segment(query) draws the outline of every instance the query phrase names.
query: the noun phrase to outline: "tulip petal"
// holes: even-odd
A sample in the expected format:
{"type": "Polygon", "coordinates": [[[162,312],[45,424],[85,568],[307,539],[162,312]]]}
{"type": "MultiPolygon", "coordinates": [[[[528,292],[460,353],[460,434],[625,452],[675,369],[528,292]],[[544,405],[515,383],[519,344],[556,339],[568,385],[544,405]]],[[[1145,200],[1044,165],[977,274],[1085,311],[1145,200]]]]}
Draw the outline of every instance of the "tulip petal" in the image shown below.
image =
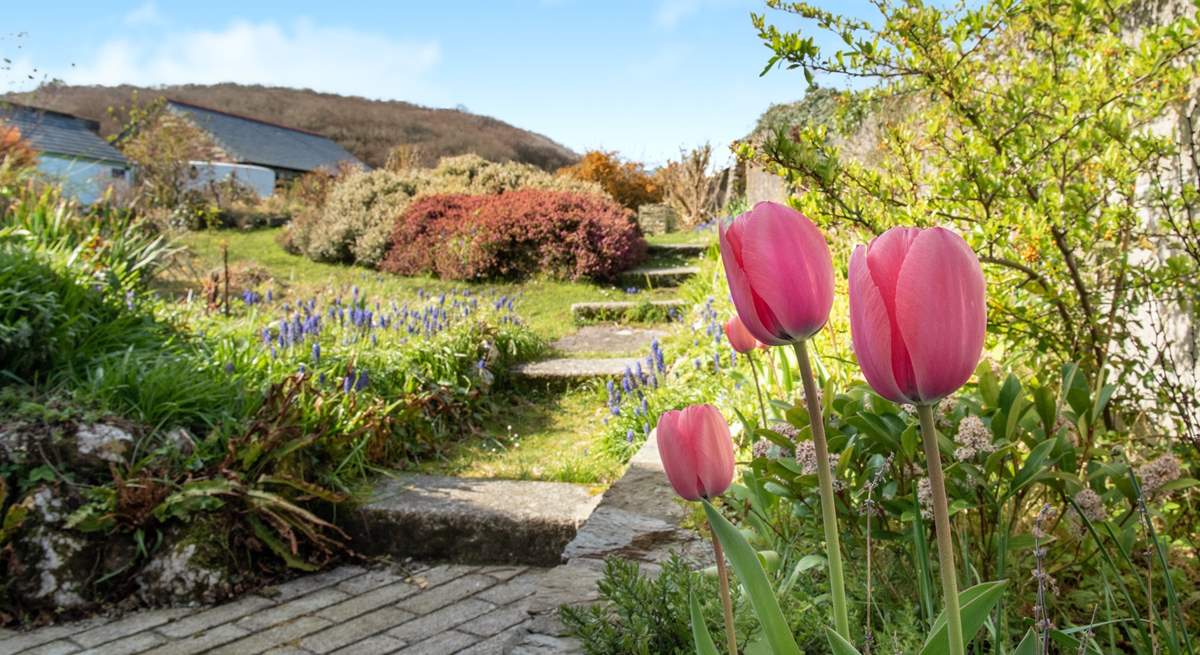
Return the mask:
{"type": "Polygon", "coordinates": [[[859,245],[852,254],[849,265],[849,298],[852,341],[857,360],[866,380],[877,393],[894,402],[909,402],[899,387],[892,371],[892,339],[891,320],[879,289],[873,279],[867,263],[867,248],[859,245]]]}
{"type": "Polygon", "coordinates": [[[725,492],[731,484],[734,472],[734,457],[731,438],[728,424],[717,408],[710,404],[690,406],[684,410],[681,425],[688,434],[692,435],[695,455],[695,466],[700,494],[706,498],[712,498],[725,492]]]}
{"type": "Polygon", "coordinates": [[[891,357],[890,370],[896,385],[902,395],[911,400],[916,397],[916,381],[910,352],[897,325],[896,312],[896,298],[899,285],[899,275],[912,243],[923,230],[916,228],[895,227],[889,230],[872,241],[866,251],[866,260],[871,278],[879,292],[889,318],[891,339],[890,348],[891,357]]]}
{"type": "Polygon", "coordinates": [[[814,224],[800,213],[786,206],[764,202],[756,205],[742,235],[742,264],[750,285],[777,319],[776,336],[784,338],[789,342],[815,334],[827,321],[833,300],[834,284],[831,256],[824,236],[814,224]]]}
{"type": "Polygon", "coordinates": [[[900,270],[895,305],[896,321],[911,358],[920,401],[931,402],[951,394],[969,380],[978,363],[982,350],[986,328],[985,286],[981,268],[976,256],[959,234],[942,228],[922,230],[912,244],[900,270]]]}
{"type": "Polygon", "coordinates": [[[685,425],[682,425],[683,413],[677,409],[665,413],[660,417],[657,427],[657,446],[666,476],[678,495],[688,500],[697,500],[702,496],[695,470],[695,453],[685,425]]]}
{"type": "Polygon", "coordinates": [[[743,214],[734,220],[733,224],[728,226],[722,224],[719,229],[719,243],[722,260],[734,304],[746,328],[761,342],[773,345],[783,345],[790,342],[776,335],[773,328],[777,322],[771,310],[752,289],[743,265],[742,233],[749,220],[748,214],[743,214]]]}

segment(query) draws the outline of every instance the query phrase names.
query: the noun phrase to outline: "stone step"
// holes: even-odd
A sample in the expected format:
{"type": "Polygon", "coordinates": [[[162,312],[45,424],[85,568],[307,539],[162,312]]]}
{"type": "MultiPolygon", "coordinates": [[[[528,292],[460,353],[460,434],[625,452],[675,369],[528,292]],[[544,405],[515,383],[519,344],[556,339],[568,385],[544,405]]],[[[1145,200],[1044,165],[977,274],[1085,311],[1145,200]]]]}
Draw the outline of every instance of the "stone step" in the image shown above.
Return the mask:
{"type": "Polygon", "coordinates": [[[548,381],[564,381],[600,378],[617,378],[623,375],[626,368],[633,369],[643,358],[635,357],[620,358],[559,358],[521,364],[514,369],[515,373],[529,379],[548,381]]]}
{"type": "Polygon", "coordinates": [[[661,287],[670,287],[677,286],[693,276],[699,273],[699,268],[695,266],[678,266],[680,267],[656,268],[637,268],[622,273],[622,280],[654,288],[661,287]]]}
{"type": "Polygon", "coordinates": [[[679,312],[685,311],[686,303],[681,300],[653,300],[651,301],[629,301],[589,302],[575,303],[571,305],[571,312],[576,321],[597,321],[612,320],[617,321],[626,319],[629,315],[638,313],[649,307],[656,313],[665,314],[673,309],[679,312]]]}
{"type": "Polygon", "coordinates": [[[707,251],[711,244],[707,243],[684,243],[662,244],[649,243],[648,250],[651,255],[666,255],[686,257],[696,257],[702,255],[707,251]]]}
{"type": "Polygon", "coordinates": [[[648,351],[653,340],[663,338],[668,334],[668,330],[606,325],[592,325],[581,327],[576,333],[560,338],[551,344],[553,348],[566,353],[607,353],[628,355],[648,351]]]}
{"type": "Polygon", "coordinates": [[[691,508],[678,500],[665,475],[657,447],[656,436],[653,432],[630,462],[626,473],[608,489],[591,516],[563,552],[564,564],[549,570],[540,578],[537,591],[528,601],[527,611],[533,616],[527,631],[509,652],[513,655],[532,655],[544,653],[582,653],[578,640],[565,636],[565,629],[558,620],[558,608],[563,605],[581,606],[596,602],[599,598],[596,583],[601,578],[605,558],[617,557],[636,562],[645,575],[654,575],[671,553],[678,553],[698,569],[713,564],[709,545],[694,532],[682,526],[691,508]]]}
{"type": "Polygon", "coordinates": [[[364,554],[480,564],[554,565],[560,563],[563,549],[574,537],[600,500],[587,486],[568,483],[457,478],[410,474],[383,477],[375,486],[369,501],[352,512],[343,524],[352,538],[352,547],[364,554]]]}

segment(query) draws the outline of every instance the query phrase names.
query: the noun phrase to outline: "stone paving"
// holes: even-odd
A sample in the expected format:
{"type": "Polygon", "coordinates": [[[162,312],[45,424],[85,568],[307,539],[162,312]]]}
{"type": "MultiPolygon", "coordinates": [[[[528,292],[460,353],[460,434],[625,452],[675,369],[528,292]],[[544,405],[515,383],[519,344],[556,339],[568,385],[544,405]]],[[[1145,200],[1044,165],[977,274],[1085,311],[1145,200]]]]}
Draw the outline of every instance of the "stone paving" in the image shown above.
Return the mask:
{"type": "Polygon", "coordinates": [[[408,574],[395,567],[343,566],[249,594],[227,604],[210,607],[149,610],[131,613],[119,618],[97,617],[84,621],[39,629],[26,633],[0,632],[0,653],[7,655],[95,654],[114,655],[177,655],[324,654],[381,655],[387,653],[434,655],[445,653],[484,654],[509,652],[526,634],[533,618],[526,608],[546,570],[534,567],[441,565],[430,567],[411,566],[408,574]]]}

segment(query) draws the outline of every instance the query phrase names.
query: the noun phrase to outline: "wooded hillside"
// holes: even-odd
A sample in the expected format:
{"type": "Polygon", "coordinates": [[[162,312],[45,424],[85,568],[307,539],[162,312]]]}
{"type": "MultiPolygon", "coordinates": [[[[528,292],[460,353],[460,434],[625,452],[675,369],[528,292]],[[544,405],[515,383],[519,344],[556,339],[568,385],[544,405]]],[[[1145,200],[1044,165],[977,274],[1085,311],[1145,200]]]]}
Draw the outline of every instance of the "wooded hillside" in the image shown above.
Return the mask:
{"type": "Polygon", "coordinates": [[[454,109],[428,108],[401,101],[382,101],[297,89],[226,83],[211,85],[183,85],[148,88],[126,85],[111,87],[46,84],[31,92],[5,95],[5,99],[100,120],[103,135],[115,134],[119,127],[107,108],[126,106],[135,90],[147,102],[158,95],[316,132],[331,138],[372,166],[382,166],[392,145],[419,144],[424,165],[433,165],[439,157],[473,152],[491,161],[523,161],[551,171],[578,161],[578,154],[542,135],[521,129],[496,119],[454,109]]]}

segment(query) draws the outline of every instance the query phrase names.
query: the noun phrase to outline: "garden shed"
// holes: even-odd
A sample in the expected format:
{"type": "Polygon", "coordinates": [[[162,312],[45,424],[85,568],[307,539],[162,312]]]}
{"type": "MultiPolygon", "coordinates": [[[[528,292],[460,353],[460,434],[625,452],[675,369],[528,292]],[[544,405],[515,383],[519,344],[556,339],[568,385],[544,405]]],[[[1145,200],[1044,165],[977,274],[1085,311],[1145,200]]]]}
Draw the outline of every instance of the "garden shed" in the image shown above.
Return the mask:
{"type": "Polygon", "coordinates": [[[126,184],[130,165],[124,155],[98,134],[99,124],[95,121],[64,113],[27,106],[8,103],[0,107],[0,124],[14,127],[38,154],[38,169],[45,175],[61,182],[64,192],[85,204],[91,204],[97,201],[110,186],[126,184]]]}

